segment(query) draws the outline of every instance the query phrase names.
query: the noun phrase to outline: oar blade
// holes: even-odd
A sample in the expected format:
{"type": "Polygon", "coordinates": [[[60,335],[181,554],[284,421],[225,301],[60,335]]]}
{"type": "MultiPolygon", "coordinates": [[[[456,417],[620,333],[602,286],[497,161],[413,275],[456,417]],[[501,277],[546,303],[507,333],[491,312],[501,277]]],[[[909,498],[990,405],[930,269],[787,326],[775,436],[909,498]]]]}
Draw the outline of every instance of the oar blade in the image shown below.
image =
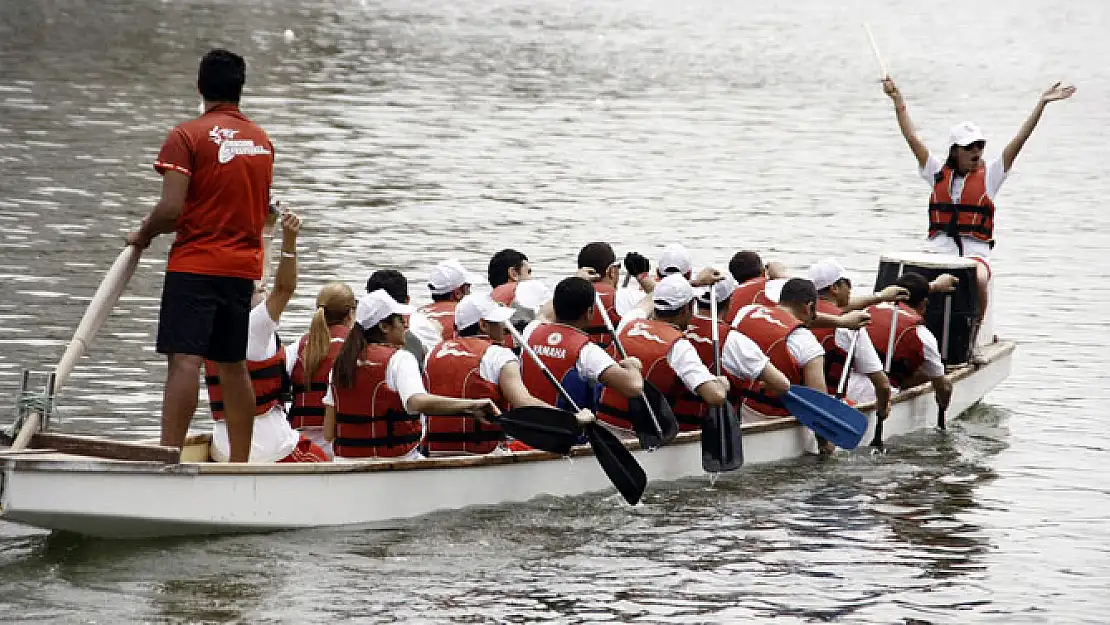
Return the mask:
{"type": "Polygon", "coordinates": [[[505,433],[536,449],[567,456],[575,444],[582,431],[574,414],[564,410],[542,407],[521,407],[506,412],[495,419],[505,433]]]}
{"type": "Polygon", "coordinates": [[[628,401],[628,418],[643,448],[650,449],[659,447],[674,439],[679,431],[679,426],[671,406],[659,389],[645,380],[643,387],[643,397],[633,398],[628,401]],[[657,421],[661,432],[656,429],[657,421]],[[647,408],[650,404],[651,411],[647,408]],[[655,416],[654,421],[651,414],[655,416]]]}
{"type": "Polygon", "coordinates": [[[779,398],[795,418],[819,435],[831,441],[838,447],[845,449],[853,449],[859,445],[868,428],[868,419],[866,415],[830,396],[810,388],[798,385],[793,385],[787,393],[779,398]]]}
{"type": "Polygon", "coordinates": [[[628,503],[634,505],[639,502],[647,484],[646,474],[633,455],[612,432],[600,425],[594,424],[586,427],[587,436],[596,458],[604,471],[614,485],[628,503]]]}
{"type": "Polygon", "coordinates": [[[703,421],[701,439],[703,469],[709,473],[718,473],[730,471],[740,468],[744,462],[742,445],[741,424],[731,404],[727,403],[719,407],[711,407],[703,421]]]}

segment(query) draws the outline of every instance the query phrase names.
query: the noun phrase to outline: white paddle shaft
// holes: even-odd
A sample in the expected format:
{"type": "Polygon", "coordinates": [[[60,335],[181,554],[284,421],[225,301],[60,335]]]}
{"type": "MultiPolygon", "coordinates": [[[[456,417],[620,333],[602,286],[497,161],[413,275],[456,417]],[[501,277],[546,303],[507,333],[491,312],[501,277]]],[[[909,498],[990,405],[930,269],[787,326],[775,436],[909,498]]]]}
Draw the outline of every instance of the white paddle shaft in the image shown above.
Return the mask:
{"type": "Polygon", "coordinates": [[[875,58],[879,66],[880,72],[880,79],[884,79],[888,77],[889,73],[886,65],[882,58],[872,32],[868,23],[864,22],[863,27],[866,33],[875,58]]]}

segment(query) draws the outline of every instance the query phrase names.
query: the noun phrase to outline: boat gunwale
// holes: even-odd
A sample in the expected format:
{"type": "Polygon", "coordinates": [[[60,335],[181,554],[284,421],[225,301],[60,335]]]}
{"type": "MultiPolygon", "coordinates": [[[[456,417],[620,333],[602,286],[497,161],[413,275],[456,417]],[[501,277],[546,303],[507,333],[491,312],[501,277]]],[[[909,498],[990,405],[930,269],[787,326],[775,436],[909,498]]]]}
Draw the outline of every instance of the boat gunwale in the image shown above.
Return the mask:
{"type": "MultiPolygon", "coordinates": [[[[0,463],[6,471],[146,473],[181,475],[279,475],[369,473],[392,471],[432,470],[485,467],[594,456],[589,445],[580,445],[572,448],[567,456],[537,450],[501,455],[484,455],[429,458],[417,460],[376,460],[316,463],[245,463],[239,464],[208,462],[173,463],[99,458],[66,453],[62,458],[44,458],[51,450],[36,449],[6,454],[0,451],[0,463]]],[[[987,364],[977,367],[967,363],[945,374],[950,381],[957,382],[1009,355],[1016,349],[1016,342],[1000,341],[982,347],[988,357],[987,364]]],[[[742,432],[744,436],[803,427],[794,417],[789,416],[742,425],[742,432]]],[[[893,404],[901,404],[932,392],[931,383],[927,382],[896,394],[893,404]]],[[[701,430],[681,433],[667,445],[684,445],[700,442],[701,430]]],[[[633,451],[642,450],[635,438],[621,439],[625,447],[633,451]]],[[[861,412],[868,413],[874,410],[874,401],[856,406],[861,412]]],[[[206,435],[189,438],[198,441],[206,435]]]]}

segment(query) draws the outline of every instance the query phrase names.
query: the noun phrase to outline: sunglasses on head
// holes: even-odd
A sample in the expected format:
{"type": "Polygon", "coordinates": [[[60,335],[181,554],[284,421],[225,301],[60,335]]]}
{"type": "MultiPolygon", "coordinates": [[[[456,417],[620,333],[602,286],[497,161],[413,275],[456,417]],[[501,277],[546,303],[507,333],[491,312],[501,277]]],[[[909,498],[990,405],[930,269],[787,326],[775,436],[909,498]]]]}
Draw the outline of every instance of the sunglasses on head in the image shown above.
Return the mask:
{"type": "Polygon", "coordinates": [[[976,149],[981,150],[985,149],[985,141],[981,140],[977,141],[971,143],[966,146],[960,146],[965,150],[969,150],[976,149]]]}

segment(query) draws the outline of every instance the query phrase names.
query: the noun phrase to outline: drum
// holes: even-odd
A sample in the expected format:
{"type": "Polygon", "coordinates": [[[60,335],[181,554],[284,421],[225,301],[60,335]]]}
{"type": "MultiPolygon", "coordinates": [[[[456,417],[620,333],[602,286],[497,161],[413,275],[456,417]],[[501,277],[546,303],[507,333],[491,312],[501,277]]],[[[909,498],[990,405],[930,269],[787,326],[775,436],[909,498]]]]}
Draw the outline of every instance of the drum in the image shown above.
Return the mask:
{"type": "Polygon", "coordinates": [[[955,292],[930,294],[925,315],[925,324],[937,339],[943,363],[955,365],[968,362],[972,347],[972,332],[979,313],[978,290],[976,284],[977,262],[967,258],[942,254],[924,253],[899,253],[881,255],[875,286],[876,291],[892,284],[904,273],[918,273],[930,281],[945,273],[953,275],[960,280],[955,292]]]}

